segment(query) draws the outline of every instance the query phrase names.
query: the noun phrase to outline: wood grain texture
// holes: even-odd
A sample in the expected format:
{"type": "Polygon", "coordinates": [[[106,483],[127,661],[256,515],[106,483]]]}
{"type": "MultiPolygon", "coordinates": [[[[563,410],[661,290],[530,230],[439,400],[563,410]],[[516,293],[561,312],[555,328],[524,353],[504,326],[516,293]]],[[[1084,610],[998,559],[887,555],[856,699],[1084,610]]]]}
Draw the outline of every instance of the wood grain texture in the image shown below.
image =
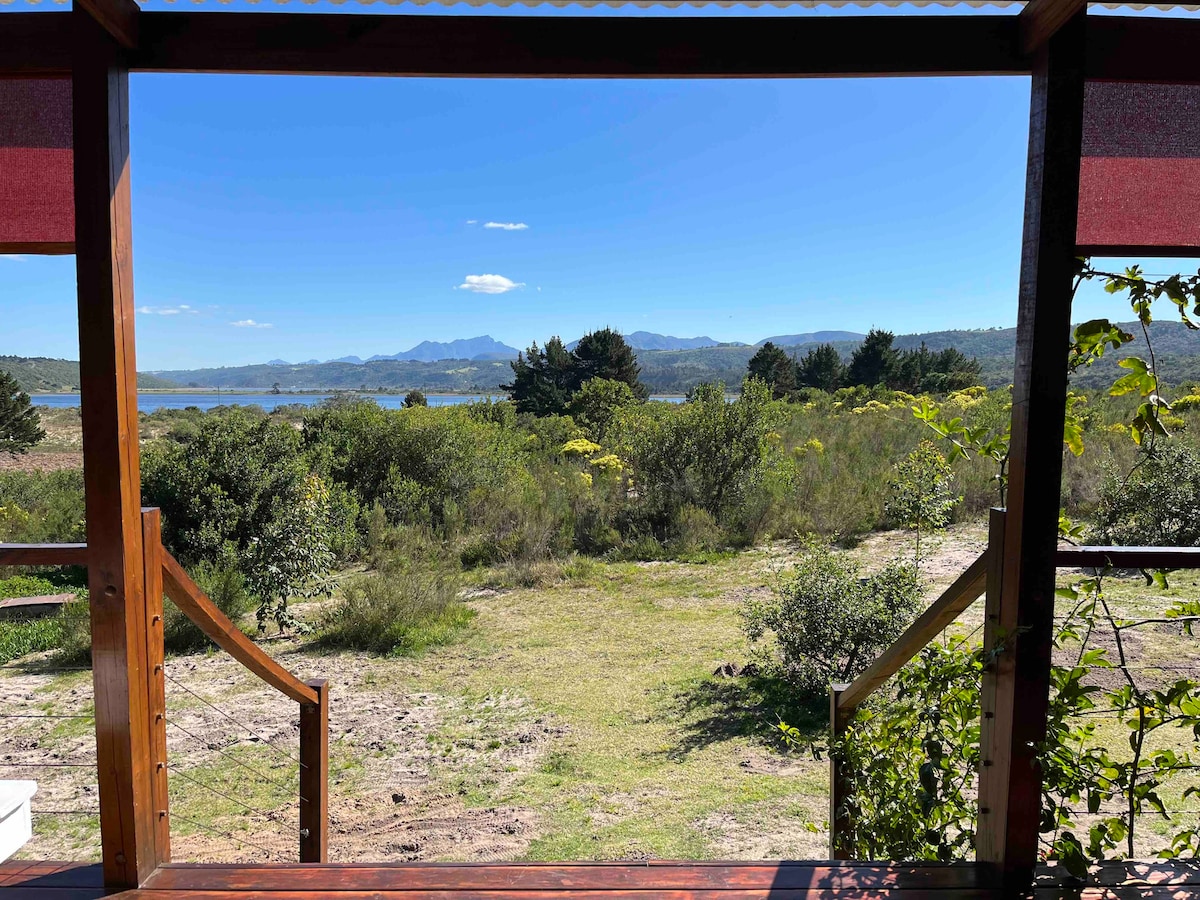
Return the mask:
{"type": "Polygon", "coordinates": [[[166,697],[164,664],[165,648],[161,529],[161,514],[158,508],[142,509],[142,526],[145,573],[146,631],[149,723],[151,731],[152,806],[149,812],[153,816],[155,841],[154,858],[156,867],[170,861],[170,836],[166,720],[166,697]]]}
{"type": "Polygon", "coordinates": [[[138,47],[139,18],[140,10],[134,0],[75,0],[75,7],[87,11],[98,24],[123,48],[132,49],[138,47]]]}
{"type": "Polygon", "coordinates": [[[984,592],[989,554],[985,552],[961,575],[863,673],[840,693],[839,707],[848,712],[858,707],[881,685],[921,651],[935,636],[939,634],[984,592]]]}
{"type": "Polygon", "coordinates": [[[176,606],[214,642],[267,684],[301,704],[317,704],[318,696],[314,689],[297,678],[267,654],[228,619],[203,592],[168,551],[161,550],[163,582],[166,593],[176,606]]]}
{"type": "Polygon", "coordinates": [[[73,543],[75,544],[0,544],[0,566],[66,566],[70,565],[85,566],[88,560],[88,544],[73,543]]]}
{"type": "Polygon", "coordinates": [[[324,863],[328,861],[329,834],[329,686],[327,680],[314,680],[306,683],[316,693],[316,703],[300,705],[299,737],[300,768],[299,785],[300,796],[299,805],[300,837],[299,858],[302,863],[324,863]]]}
{"type": "Polygon", "coordinates": [[[1048,42],[1053,35],[1077,14],[1086,11],[1087,0],[1029,0],[1018,16],[1021,35],[1022,51],[1027,54],[1033,54],[1048,42]]]}
{"type": "MultiPolygon", "coordinates": [[[[1003,821],[991,825],[992,837],[977,849],[978,859],[993,867],[1006,891],[1027,889],[1038,857],[1041,776],[1037,764],[1037,748],[1044,739],[1049,695],[1063,431],[1067,386],[1067,358],[1063,350],[1070,338],[1072,285],[1078,266],[1075,254],[1082,130],[1086,15],[1082,11],[1052,37],[1036,58],[1031,85],[1030,129],[1018,313],[1004,558],[998,626],[1007,641],[996,671],[994,752],[1008,762],[1009,776],[1004,780],[1003,821]]],[[[999,805],[989,816],[1002,815],[999,805]]]]}
{"type": "Polygon", "coordinates": [[[118,46],[87,12],[77,7],[71,11],[74,32],[73,131],[77,285],[84,471],[101,842],[106,885],[113,889],[138,886],[154,869],[150,732],[149,728],[136,377],[130,207],[128,77],[118,46]]]}
{"type": "Polygon", "coordinates": [[[619,891],[664,888],[683,890],[837,890],[849,888],[892,888],[969,889],[983,886],[976,866],[969,864],[906,864],[801,862],[655,862],[641,863],[466,864],[444,863],[333,865],[319,868],[293,865],[249,866],[175,864],[161,868],[146,885],[157,890],[301,890],[317,882],[326,891],[394,889],[401,884],[411,890],[516,891],[619,891]]]}

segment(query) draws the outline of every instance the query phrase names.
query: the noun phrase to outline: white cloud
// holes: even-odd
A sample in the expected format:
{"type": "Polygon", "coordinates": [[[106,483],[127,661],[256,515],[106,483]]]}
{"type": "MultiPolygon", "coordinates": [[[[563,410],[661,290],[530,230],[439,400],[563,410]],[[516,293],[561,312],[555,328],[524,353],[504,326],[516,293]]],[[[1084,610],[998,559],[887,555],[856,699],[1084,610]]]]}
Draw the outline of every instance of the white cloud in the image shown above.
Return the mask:
{"type": "Polygon", "coordinates": [[[478,219],[468,219],[470,220],[466,220],[466,224],[469,225],[474,225],[478,223],[478,219]]]}
{"type": "Polygon", "coordinates": [[[521,222],[517,223],[508,222],[508,223],[489,221],[484,224],[484,229],[496,229],[508,231],[521,231],[526,230],[530,227],[525,223],[521,222]]]}
{"type": "Polygon", "coordinates": [[[137,308],[137,312],[142,314],[170,316],[184,314],[197,314],[197,311],[187,304],[178,304],[171,306],[154,306],[144,305],[137,308]]]}
{"type": "Polygon", "coordinates": [[[21,262],[25,260],[25,256],[17,254],[0,254],[0,259],[4,259],[21,262]]]}
{"type": "Polygon", "coordinates": [[[470,275],[466,276],[464,283],[460,284],[457,289],[486,294],[502,294],[523,287],[525,283],[517,283],[504,276],[493,274],[483,274],[481,275],[470,275]]]}
{"type": "Polygon", "coordinates": [[[250,328],[270,328],[274,326],[269,323],[261,323],[251,319],[245,319],[232,322],[230,324],[235,327],[250,328]]]}

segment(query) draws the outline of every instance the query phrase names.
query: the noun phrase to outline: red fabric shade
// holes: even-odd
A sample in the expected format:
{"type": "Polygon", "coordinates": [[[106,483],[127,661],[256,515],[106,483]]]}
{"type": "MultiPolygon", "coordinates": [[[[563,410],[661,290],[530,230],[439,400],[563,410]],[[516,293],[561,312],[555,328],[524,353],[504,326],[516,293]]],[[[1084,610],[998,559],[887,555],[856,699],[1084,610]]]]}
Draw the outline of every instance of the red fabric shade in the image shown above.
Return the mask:
{"type": "Polygon", "coordinates": [[[1088,82],[1085,97],[1077,243],[1081,251],[1091,254],[1145,252],[1166,255],[1200,255],[1200,85],[1152,84],[1121,82],[1088,82]]]}
{"type": "Polygon", "coordinates": [[[71,85],[69,79],[0,79],[0,249],[10,252],[41,253],[69,253],[74,243],[73,164],[71,144],[71,85]]]}

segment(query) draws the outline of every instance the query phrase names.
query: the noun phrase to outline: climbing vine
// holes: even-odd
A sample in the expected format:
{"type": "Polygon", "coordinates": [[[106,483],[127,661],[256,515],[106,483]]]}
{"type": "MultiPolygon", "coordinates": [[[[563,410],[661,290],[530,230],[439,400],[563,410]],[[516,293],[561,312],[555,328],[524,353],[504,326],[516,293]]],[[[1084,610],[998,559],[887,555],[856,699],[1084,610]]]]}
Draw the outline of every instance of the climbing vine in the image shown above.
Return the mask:
{"type": "MultiPolygon", "coordinates": [[[[1188,677],[1169,679],[1138,665],[1130,644],[1138,630],[1171,628],[1178,637],[1191,636],[1200,615],[1200,600],[1178,600],[1158,616],[1130,620],[1115,613],[1105,593],[1106,571],[1082,578],[1057,593],[1070,607],[1056,627],[1047,738],[1039,750],[1043,781],[1041,829],[1044,856],[1081,878],[1095,861],[1134,856],[1138,831],[1154,815],[1168,823],[1162,857],[1200,856],[1200,830],[1179,825],[1166,799],[1182,782],[1181,801],[1200,794],[1200,682],[1188,677]],[[1128,751],[1100,728],[1103,721],[1114,722],[1128,733],[1128,751]],[[1184,742],[1162,740],[1170,730],[1183,734],[1184,742]]],[[[980,679],[985,664],[1003,649],[952,635],[928,647],[895,677],[891,692],[858,710],[842,739],[827,750],[842,757],[850,777],[848,807],[851,828],[844,841],[855,857],[945,861],[973,855],[977,809],[973,780],[979,760],[980,679]]],[[[1157,459],[1171,406],[1163,396],[1150,328],[1156,301],[1170,302],[1186,327],[1200,330],[1200,274],[1150,279],[1136,265],[1120,273],[1098,270],[1082,259],[1074,286],[1101,280],[1107,293],[1126,294],[1146,348],[1145,356],[1126,355],[1117,362],[1123,372],[1107,390],[1112,397],[1133,396],[1137,401],[1124,427],[1139,450],[1122,484],[1128,491],[1132,474],[1149,459],[1157,459]]],[[[998,502],[1006,502],[1010,436],[1008,428],[972,425],[923,399],[912,412],[949,446],[948,461],[979,456],[995,463],[998,502]]],[[[1067,351],[1072,374],[1136,340],[1134,334],[1105,318],[1077,325],[1067,351]]],[[[1085,426],[1078,408],[1086,400],[1071,392],[1064,422],[1064,449],[1078,456],[1085,451],[1085,426]]],[[[1086,527],[1060,516],[1060,535],[1069,541],[1082,536],[1086,527]]],[[[1151,572],[1146,580],[1166,588],[1166,573],[1151,572]]]]}

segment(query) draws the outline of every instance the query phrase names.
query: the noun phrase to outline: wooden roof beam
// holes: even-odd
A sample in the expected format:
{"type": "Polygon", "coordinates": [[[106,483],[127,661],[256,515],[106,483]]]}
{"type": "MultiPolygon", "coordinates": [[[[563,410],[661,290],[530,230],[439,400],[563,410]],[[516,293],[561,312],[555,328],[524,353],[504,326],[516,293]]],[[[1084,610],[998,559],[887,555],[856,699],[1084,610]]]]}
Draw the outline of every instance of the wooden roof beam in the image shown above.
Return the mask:
{"type": "Polygon", "coordinates": [[[1022,51],[1026,54],[1033,54],[1040,48],[1081,10],[1086,10],[1087,0],[1030,0],[1018,16],[1021,38],[1022,51]]]}
{"type": "Polygon", "coordinates": [[[138,46],[140,9],[134,0],[73,0],[75,7],[84,9],[124,49],[133,49],[138,46]]]}

